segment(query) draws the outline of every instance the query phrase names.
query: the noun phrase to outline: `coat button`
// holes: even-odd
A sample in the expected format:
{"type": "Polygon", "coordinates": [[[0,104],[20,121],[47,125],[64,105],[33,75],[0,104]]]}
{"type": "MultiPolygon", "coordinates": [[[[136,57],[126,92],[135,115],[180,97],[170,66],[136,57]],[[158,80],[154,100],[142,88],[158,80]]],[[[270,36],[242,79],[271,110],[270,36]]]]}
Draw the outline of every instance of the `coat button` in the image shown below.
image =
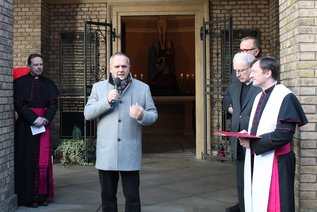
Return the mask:
{"type": "Polygon", "coordinates": [[[122,139],[118,138],[118,142],[122,141],[120,140],[122,139]]]}
{"type": "Polygon", "coordinates": [[[121,123],[121,119],[119,119],[118,122],[121,123]]]}

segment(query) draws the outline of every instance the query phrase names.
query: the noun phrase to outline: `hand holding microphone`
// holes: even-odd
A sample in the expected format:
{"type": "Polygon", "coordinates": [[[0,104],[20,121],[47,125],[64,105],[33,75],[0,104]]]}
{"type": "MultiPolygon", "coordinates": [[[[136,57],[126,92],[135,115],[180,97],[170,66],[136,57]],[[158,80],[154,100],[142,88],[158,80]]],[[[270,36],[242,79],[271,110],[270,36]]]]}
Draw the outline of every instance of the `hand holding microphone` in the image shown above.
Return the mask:
{"type": "Polygon", "coordinates": [[[108,96],[107,98],[109,103],[112,105],[116,104],[115,103],[119,98],[119,92],[116,90],[111,90],[110,92],[109,90],[108,96]]]}
{"type": "Polygon", "coordinates": [[[121,84],[121,79],[118,77],[117,76],[114,80],[114,90],[111,90],[108,94],[108,102],[113,106],[116,102],[119,99],[120,95],[118,91],[118,88],[121,84]]]}

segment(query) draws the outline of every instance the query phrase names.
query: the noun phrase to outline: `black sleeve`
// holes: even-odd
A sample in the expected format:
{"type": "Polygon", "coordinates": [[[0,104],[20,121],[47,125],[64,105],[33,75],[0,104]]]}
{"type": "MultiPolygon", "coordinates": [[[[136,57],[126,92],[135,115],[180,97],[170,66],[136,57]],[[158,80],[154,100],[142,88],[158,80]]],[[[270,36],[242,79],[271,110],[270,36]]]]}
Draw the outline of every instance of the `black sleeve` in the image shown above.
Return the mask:
{"type": "Polygon", "coordinates": [[[50,82],[48,88],[49,97],[46,104],[47,104],[47,109],[44,115],[44,116],[49,122],[50,123],[53,119],[55,115],[58,108],[58,98],[59,92],[56,86],[53,81],[49,80],[48,81],[50,82]]]}
{"type": "Polygon", "coordinates": [[[22,119],[30,125],[32,125],[35,120],[37,119],[38,115],[30,109],[29,105],[31,100],[30,96],[31,88],[30,90],[31,84],[31,83],[29,79],[25,77],[21,77],[16,80],[14,80],[14,107],[19,117],[24,118],[22,119]]]}
{"type": "Polygon", "coordinates": [[[296,125],[295,123],[281,122],[279,124],[278,122],[276,129],[272,132],[266,134],[262,134],[260,139],[254,139],[250,140],[250,144],[253,151],[257,155],[270,151],[288,143],[292,141],[293,135],[295,133],[296,125]]]}
{"type": "Polygon", "coordinates": [[[232,103],[230,93],[230,85],[229,85],[224,94],[223,99],[223,107],[224,111],[225,111],[227,112],[229,107],[233,104],[232,103]]]}
{"type": "Polygon", "coordinates": [[[231,92],[233,85],[233,83],[237,80],[237,76],[236,78],[235,74],[234,72],[231,76],[229,84],[225,92],[224,91],[223,100],[223,109],[227,112],[229,107],[232,106],[231,92]]]}
{"type": "Polygon", "coordinates": [[[304,125],[308,123],[307,119],[303,110],[300,103],[297,98],[293,93],[290,93],[284,98],[281,109],[280,110],[278,118],[278,121],[283,122],[288,122],[297,124],[299,127],[304,125]]]}
{"type": "Polygon", "coordinates": [[[257,139],[250,142],[251,147],[256,154],[261,154],[268,151],[275,149],[292,141],[297,125],[301,126],[307,123],[307,120],[302,108],[298,100],[294,94],[290,92],[284,99],[281,106],[278,117],[276,128],[273,132],[261,135],[262,139],[257,139]]]}

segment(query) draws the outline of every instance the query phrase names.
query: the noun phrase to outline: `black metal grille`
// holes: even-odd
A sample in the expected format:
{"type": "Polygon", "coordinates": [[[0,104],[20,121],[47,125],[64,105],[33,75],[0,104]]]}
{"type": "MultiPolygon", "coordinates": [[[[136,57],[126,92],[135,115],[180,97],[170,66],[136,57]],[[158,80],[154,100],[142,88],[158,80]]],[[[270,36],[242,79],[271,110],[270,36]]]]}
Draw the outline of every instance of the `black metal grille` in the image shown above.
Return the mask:
{"type": "MultiPolygon", "coordinates": [[[[112,53],[112,42],[115,37],[115,33],[113,27],[111,23],[101,22],[85,21],[85,30],[84,34],[85,39],[84,46],[84,93],[84,106],[91,92],[92,86],[94,83],[107,78],[107,53],[108,51],[111,57],[112,53]]],[[[84,139],[86,146],[86,161],[90,161],[94,160],[94,154],[90,154],[92,148],[95,144],[96,126],[96,121],[88,121],[84,120],[84,139]]]]}
{"type": "Polygon", "coordinates": [[[232,21],[232,17],[205,22],[202,29],[204,64],[204,112],[205,116],[204,121],[205,132],[204,139],[205,144],[204,149],[203,158],[215,158],[221,160],[227,160],[231,159],[231,153],[229,141],[228,139],[214,134],[215,130],[228,130],[230,127],[230,119],[228,119],[227,114],[223,109],[222,103],[223,95],[228,85],[232,71],[233,38],[232,21]]]}

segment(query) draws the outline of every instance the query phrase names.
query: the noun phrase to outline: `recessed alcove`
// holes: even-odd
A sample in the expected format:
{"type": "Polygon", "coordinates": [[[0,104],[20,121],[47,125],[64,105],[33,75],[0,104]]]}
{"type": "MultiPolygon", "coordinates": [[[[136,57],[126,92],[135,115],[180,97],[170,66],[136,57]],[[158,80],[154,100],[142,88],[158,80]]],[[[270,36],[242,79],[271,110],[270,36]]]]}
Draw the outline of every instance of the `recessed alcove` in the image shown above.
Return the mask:
{"type": "Polygon", "coordinates": [[[125,16],[121,18],[122,37],[121,41],[122,51],[126,52],[130,57],[132,66],[131,71],[134,77],[139,79],[147,83],[151,86],[152,90],[154,96],[169,96],[194,95],[195,85],[194,87],[195,71],[195,43],[194,16],[190,15],[167,15],[163,16],[157,15],[151,16],[125,16]],[[159,20],[164,18],[164,41],[159,35],[159,20]]]}
{"type": "Polygon", "coordinates": [[[151,16],[123,16],[121,20],[121,43],[122,51],[126,52],[129,56],[131,60],[131,71],[133,77],[143,81],[150,85],[151,90],[159,115],[159,119],[154,125],[143,128],[143,148],[144,152],[182,151],[188,148],[195,148],[195,127],[194,123],[195,91],[195,17],[192,15],[153,15],[151,16]],[[159,33],[159,22],[162,18],[165,23],[164,41],[163,43],[159,33]]]}

